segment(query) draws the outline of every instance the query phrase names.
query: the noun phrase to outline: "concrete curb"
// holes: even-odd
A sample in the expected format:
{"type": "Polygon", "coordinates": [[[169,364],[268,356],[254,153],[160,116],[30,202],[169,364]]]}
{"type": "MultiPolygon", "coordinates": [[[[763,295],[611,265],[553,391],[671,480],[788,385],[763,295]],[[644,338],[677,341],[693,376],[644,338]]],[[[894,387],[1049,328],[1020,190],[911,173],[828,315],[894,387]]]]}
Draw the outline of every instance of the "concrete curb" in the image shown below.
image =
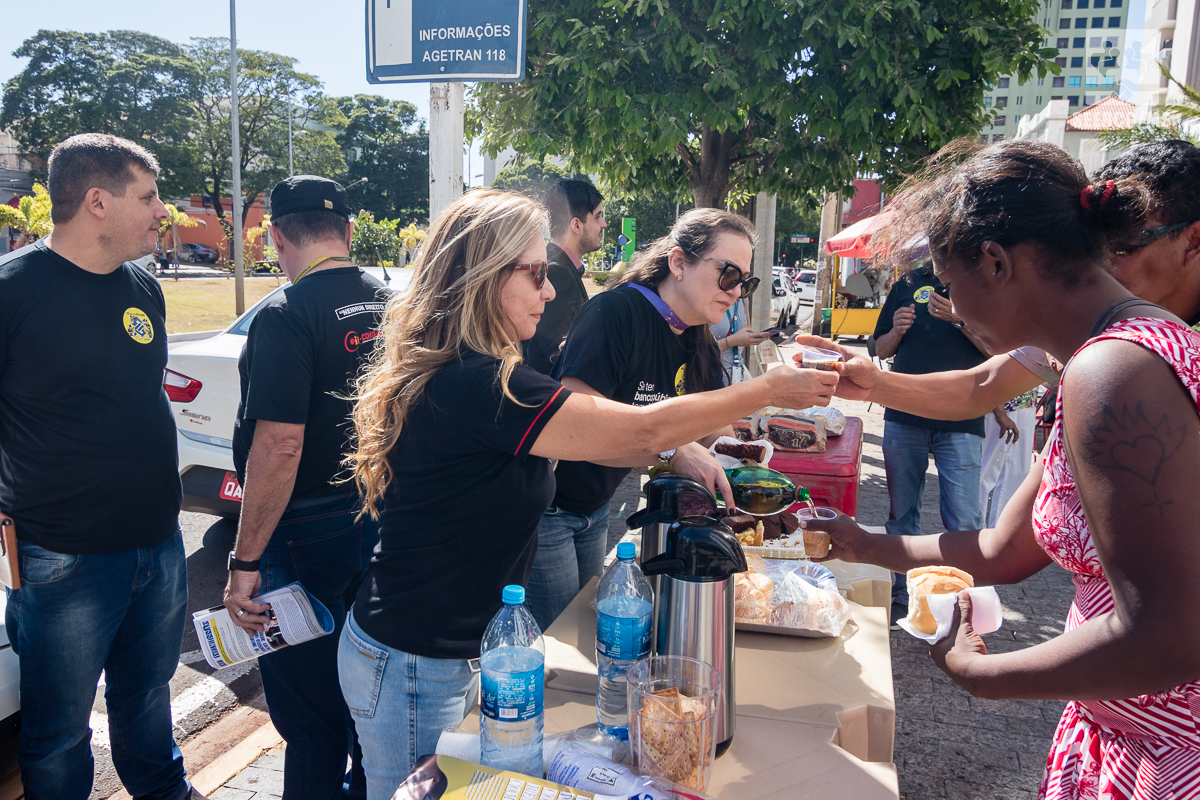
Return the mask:
{"type": "Polygon", "coordinates": [[[267,722],[230,750],[202,769],[192,777],[192,785],[198,793],[206,795],[218,789],[256,761],[265,753],[279,746],[284,741],[271,723],[267,722]]]}

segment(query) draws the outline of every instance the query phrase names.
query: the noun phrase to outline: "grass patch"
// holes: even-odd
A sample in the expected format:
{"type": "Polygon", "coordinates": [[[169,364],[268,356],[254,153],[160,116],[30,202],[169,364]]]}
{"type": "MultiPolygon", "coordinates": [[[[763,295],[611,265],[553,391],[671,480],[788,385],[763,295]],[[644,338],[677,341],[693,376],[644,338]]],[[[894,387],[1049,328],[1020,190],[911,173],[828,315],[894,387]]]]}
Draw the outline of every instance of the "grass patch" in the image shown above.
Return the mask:
{"type": "MultiPolygon", "coordinates": [[[[235,281],[231,278],[208,278],[172,280],[164,278],[161,283],[165,298],[167,311],[167,334],[222,329],[238,318],[235,312],[235,281]]],[[[245,306],[249,308],[260,299],[287,280],[282,276],[257,276],[244,279],[245,306]]]]}

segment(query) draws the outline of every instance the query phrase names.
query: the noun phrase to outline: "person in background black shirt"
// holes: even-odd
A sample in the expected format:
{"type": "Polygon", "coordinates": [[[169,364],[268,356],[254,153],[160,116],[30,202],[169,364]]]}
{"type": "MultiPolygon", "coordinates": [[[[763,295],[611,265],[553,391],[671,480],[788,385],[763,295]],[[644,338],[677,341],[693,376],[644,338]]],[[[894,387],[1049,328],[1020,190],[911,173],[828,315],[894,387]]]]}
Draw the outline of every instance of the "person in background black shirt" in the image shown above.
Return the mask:
{"type": "Polygon", "coordinates": [[[258,658],[271,719],[286,742],[283,798],[290,800],[365,796],[365,790],[352,722],[337,680],[337,638],[378,539],[377,523],[363,516],[354,485],[338,481],[343,455],[353,448],[350,396],[358,370],[369,358],[386,298],[384,286],[349,261],[353,225],[342,185],[317,176],[296,176],[277,183],[271,194],[272,219],[268,224],[282,268],[292,283],[256,313],[239,362],[241,398],[234,434],[235,465],[244,488],[241,517],[223,602],[238,624],[250,631],[267,629],[266,606],[251,601],[254,595],[299,581],[334,615],[335,633],[258,658]],[[346,775],[347,754],[352,756],[351,775],[346,775]]]}
{"type": "Polygon", "coordinates": [[[87,800],[93,785],[90,720],[98,682],[103,671],[113,763],[124,786],[136,798],[175,800],[193,796],[173,734],[169,682],[177,665],[186,618],[187,592],[185,552],[178,524],[181,496],[175,426],[162,382],[167,356],[164,294],[151,274],[127,262],[153,253],[159,228],[168,214],[156,191],[157,162],[150,152],[131,142],[104,134],[80,134],[58,145],[48,159],[53,235],[0,259],[0,511],[12,516],[17,529],[21,587],[7,596],[6,631],[20,662],[21,728],[18,755],[25,796],[31,800],[87,800]]]}
{"type": "MultiPolygon", "coordinates": [[[[938,475],[941,519],[947,530],[969,530],[981,528],[979,490],[984,424],[983,418],[955,421],[931,419],[890,408],[886,409],[883,449],[890,505],[887,532],[893,535],[917,535],[921,533],[921,513],[929,455],[933,456],[938,475]]],[[[944,290],[928,265],[922,265],[898,278],[887,296],[875,329],[876,351],[880,359],[895,356],[892,371],[906,375],[969,369],[983,363],[988,358],[952,313],[952,304],[940,292],[944,290]]],[[[907,616],[908,598],[905,575],[896,573],[893,582],[892,622],[907,616]]]]}
{"type": "Polygon", "coordinates": [[[540,373],[550,375],[553,362],[558,356],[563,340],[588,296],[582,279],[584,270],[582,256],[601,248],[603,233],[607,226],[602,207],[603,196],[590,183],[578,180],[561,180],[546,193],[545,205],[550,214],[550,229],[552,240],[547,247],[548,278],[555,287],[556,297],[547,303],[535,336],[523,343],[525,362],[540,373]]]}
{"type": "MultiPolygon", "coordinates": [[[[610,289],[588,301],[575,321],[553,373],[569,389],[643,407],[674,396],[723,388],[726,376],[710,326],[753,290],[759,279],[748,277],[756,231],[746,218],[716,209],[695,209],[678,218],[670,233],[643,251],[610,289]]],[[[650,458],[604,464],[565,459],[556,469],[557,492],[539,527],[539,545],[527,595],[529,607],[541,627],[548,627],[590,579],[601,572],[606,547],[610,501],[631,467],[659,462],[657,453],[650,458]]],[[[677,472],[695,477],[715,492],[721,491],[732,508],[727,478],[707,448],[719,434],[733,435],[731,429],[705,431],[705,437],[666,454],[677,472]]]]}
{"type": "Polygon", "coordinates": [[[445,209],[432,227],[415,264],[411,291],[390,300],[381,328],[380,354],[359,383],[354,415],[359,445],[352,458],[366,510],[380,518],[380,543],[341,637],[338,675],[362,745],[369,800],[386,800],[404,780],[418,757],[433,752],[442,729],[459,725],[472,704],[476,682],[467,660],[479,656],[483,631],[500,607],[503,586],[526,583],[537,546],[537,523],[554,496],[553,458],[596,461],[640,459],[696,439],[766,405],[800,406],[826,403],[837,381],[837,373],[784,368],[719,391],[691,394],[641,408],[570,390],[522,363],[519,343],[532,337],[554,289],[546,276],[545,215],[539,204],[519,195],[484,190],[471,192],[445,209]]]}

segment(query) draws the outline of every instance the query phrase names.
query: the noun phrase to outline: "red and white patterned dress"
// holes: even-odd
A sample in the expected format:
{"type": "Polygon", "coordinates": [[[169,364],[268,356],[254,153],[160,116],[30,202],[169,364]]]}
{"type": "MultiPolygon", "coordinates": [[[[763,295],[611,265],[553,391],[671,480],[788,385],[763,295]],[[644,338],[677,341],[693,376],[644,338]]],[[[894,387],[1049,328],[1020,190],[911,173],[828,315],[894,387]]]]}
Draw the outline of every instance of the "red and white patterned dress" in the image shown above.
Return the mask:
{"type": "MultiPolygon", "coordinates": [[[[1056,731],[1038,797],[1053,800],[1181,800],[1200,797],[1200,679],[1160,693],[1116,701],[1075,701],[1068,703],[1056,731]]],[[[1043,477],[1034,507],[1033,524],[1038,543],[1056,563],[1073,573],[1076,592],[1066,623],[1067,632],[1114,609],[1113,594],[1097,557],[1062,442],[1062,398],[1059,394],[1056,420],[1047,445],[1043,477]]],[[[1181,325],[1161,319],[1137,318],[1119,321],[1083,346],[1105,339],[1119,339],[1137,343],[1162,357],[1174,370],[1200,410],[1200,334],[1181,325]]]]}

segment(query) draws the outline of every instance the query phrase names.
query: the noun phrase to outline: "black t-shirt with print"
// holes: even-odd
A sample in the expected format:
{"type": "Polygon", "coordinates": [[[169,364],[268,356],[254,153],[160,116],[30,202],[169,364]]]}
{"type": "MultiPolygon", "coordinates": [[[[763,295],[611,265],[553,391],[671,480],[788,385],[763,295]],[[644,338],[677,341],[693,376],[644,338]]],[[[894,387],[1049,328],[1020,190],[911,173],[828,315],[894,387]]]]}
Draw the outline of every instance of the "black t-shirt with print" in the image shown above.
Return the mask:
{"type": "Polygon", "coordinates": [[[436,658],[476,658],[486,626],[501,606],[503,586],[527,583],[537,546],[536,528],[553,495],[555,478],[549,461],[529,453],[546,424],[571,394],[561,384],[520,363],[510,376],[508,387],[517,404],[503,395],[498,380],[500,362],[492,356],[469,352],[434,373],[412,408],[388,460],[395,474],[386,491],[380,521],[380,542],[352,610],[362,631],[383,644],[413,654],[436,658]]]}
{"type": "Polygon", "coordinates": [[[335,478],[348,476],[341,463],[351,446],[353,380],[371,353],[388,294],[382,283],[355,266],[313,272],[275,295],[254,316],[239,362],[241,395],[233,437],[234,461],[240,481],[245,482],[245,470],[257,420],[305,425],[303,447],[291,499],[306,500],[356,491],[352,484],[335,482],[335,478]]]}
{"type": "Polygon", "coordinates": [[[147,271],[128,263],[105,276],[85,271],[49,249],[43,240],[0,258],[0,510],[15,518],[19,538],[59,553],[86,555],[155,545],[176,533],[182,494],[178,472],[176,430],[162,382],[167,359],[164,296],[157,282],[147,271]]]}
{"type": "MultiPolygon", "coordinates": [[[[632,286],[621,286],[592,298],[584,305],[571,329],[552,376],[559,379],[574,377],[608,398],[621,403],[643,406],[684,394],[685,367],[689,354],[677,335],[648,299],[632,286]]],[[[553,505],[557,508],[579,514],[590,514],[608,503],[631,469],[608,467],[586,462],[560,461],[556,469],[557,489],[553,505]]],[[[718,361],[714,363],[711,374],[715,377],[710,389],[723,389],[722,370],[718,361]]]]}
{"type": "MultiPolygon", "coordinates": [[[[894,314],[905,305],[914,306],[915,320],[901,340],[893,361],[893,371],[906,374],[924,374],[974,368],[988,358],[953,324],[929,314],[929,297],[943,286],[928,266],[923,266],[900,277],[893,286],[880,313],[874,335],[877,339],[892,330],[894,314]]],[[[958,421],[949,421],[925,418],[888,408],[885,412],[885,420],[950,432],[961,432],[984,436],[984,417],[958,421]]]]}

